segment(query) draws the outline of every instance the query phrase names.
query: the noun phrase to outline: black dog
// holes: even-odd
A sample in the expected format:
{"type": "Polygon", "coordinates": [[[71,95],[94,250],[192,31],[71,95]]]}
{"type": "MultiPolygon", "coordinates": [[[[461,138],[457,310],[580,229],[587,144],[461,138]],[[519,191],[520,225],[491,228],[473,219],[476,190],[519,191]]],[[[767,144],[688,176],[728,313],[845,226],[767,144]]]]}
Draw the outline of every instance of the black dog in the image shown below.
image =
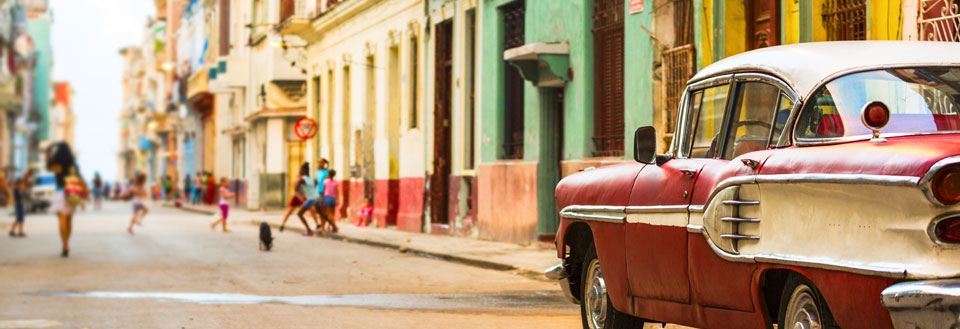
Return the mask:
{"type": "Polygon", "coordinates": [[[272,248],[272,240],[273,242],[271,227],[265,222],[261,222],[260,227],[260,232],[259,236],[260,244],[260,251],[270,251],[272,248]]]}

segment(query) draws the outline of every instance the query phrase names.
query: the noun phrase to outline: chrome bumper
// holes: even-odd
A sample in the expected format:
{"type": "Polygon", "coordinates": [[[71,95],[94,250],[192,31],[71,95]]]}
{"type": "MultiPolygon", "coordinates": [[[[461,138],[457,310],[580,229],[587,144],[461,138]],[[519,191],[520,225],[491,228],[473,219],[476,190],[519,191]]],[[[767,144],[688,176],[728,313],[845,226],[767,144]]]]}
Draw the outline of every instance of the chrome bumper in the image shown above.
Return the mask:
{"type": "Polygon", "coordinates": [[[556,265],[549,268],[544,271],[544,275],[549,279],[558,281],[560,287],[564,295],[565,299],[575,304],[579,304],[580,302],[573,294],[570,288],[569,280],[569,276],[564,267],[562,262],[556,265]]]}
{"type": "Polygon", "coordinates": [[[960,279],[944,280],[918,281],[900,283],[889,287],[882,292],[882,303],[889,310],[895,329],[927,329],[960,328],[960,279]]]}

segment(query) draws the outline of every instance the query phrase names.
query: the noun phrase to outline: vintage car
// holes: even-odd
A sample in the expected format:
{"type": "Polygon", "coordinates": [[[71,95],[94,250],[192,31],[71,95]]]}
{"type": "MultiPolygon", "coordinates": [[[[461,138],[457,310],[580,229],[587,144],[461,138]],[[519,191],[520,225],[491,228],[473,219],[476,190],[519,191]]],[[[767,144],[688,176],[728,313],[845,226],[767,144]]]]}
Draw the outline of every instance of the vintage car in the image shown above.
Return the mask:
{"type": "Polygon", "coordinates": [[[674,137],[665,154],[657,154],[657,135],[651,126],[636,129],[633,162],[585,170],[564,178],[555,189],[561,220],[555,243],[562,262],[545,273],[559,282],[568,299],[580,304],[584,328],[639,328],[644,322],[671,323],[702,328],[868,328],[957,328],[960,311],[960,161],[960,43],[868,42],[810,43],[766,48],[733,56],[706,67],[690,80],[681,101],[674,137]]]}

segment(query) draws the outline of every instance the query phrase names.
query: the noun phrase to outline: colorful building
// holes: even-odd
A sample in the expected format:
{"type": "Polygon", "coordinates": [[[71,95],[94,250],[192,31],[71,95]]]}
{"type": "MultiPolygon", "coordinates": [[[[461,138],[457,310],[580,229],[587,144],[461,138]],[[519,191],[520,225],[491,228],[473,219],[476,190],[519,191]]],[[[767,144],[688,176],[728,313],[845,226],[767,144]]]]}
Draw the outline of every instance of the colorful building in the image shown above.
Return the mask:
{"type": "Polygon", "coordinates": [[[54,142],[65,142],[74,146],[75,138],[74,128],[76,120],[73,109],[73,101],[74,90],[69,82],[57,81],[52,83],[52,90],[53,94],[49,116],[50,118],[50,124],[49,139],[54,142]]]}
{"type": "MultiPolygon", "coordinates": [[[[221,0],[215,1],[155,0],[166,11],[166,50],[157,52],[155,63],[173,63],[171,69],[159,71],[169,82],[146,90],[146,104],[156,97],[159,107],[183,105],[176,116],[181,174],[204,170],[234,179],[244,199],[236,201],[252,209],[283,207],[291,192],[300,163],[328,159],[342,181],[339,216],[352,219],[367,200],[373,200],[376,225],[410,231],[467,236],[524,243],[552,240],[558,221],[553,194],[556,183],[565,175],[593,167],[631,161],[632,135],[639,126],[655,126],[665,149],[672,139],[678,105],[685,83],[699,69],[728,56],[756,48],[796,42],[861,39],[882,40],[912,39],[958,41],[960,14],[949,11],[945,0],[815,0],[811,1],[625,0],[221,0]],[[295,135],[296,122],[304,117],[317,121],[317,136],[304,141],[295,135]]],[[[150,65],[146,65],[145,84],[150,86],[150,65]]]]}
{"type": "Polygon", "coordinates": [[[288,51],[305,60],[310,96],[307,100],[307,115],[319,123],[319,134],[308,143],[307,158],[315,170],[316,159],[327,159],[341,181],[340,216],[353,218],[368,199],[374,201],[376,222],[378,226],[396,225],[402,229],[420,231],[422,222],[425,175],[423,97],[425,51],[422,47],[424,8],[421,0],[376,1],[364,0],[337,1],[322,0],[318,1],[283,1],[290,13],[282,23],[280,31],[288,44],[288,51]]]}
{"type": "Polygon", "coordinates": [[[561,2],[559,1],[483,1],[482,20],[480,92],[481,139],[478,179],[479,228],[481,237],[518,242],[552,240],[558,220],[553,197],[554,187],[562,176],[589,167],[626,161],[632,134],[636,127],[653,124],[653,41],[645,28],[651,26],[653,4],[648,1],[645,8],[628,10],[627,1],[617,0],[561,2]]]}

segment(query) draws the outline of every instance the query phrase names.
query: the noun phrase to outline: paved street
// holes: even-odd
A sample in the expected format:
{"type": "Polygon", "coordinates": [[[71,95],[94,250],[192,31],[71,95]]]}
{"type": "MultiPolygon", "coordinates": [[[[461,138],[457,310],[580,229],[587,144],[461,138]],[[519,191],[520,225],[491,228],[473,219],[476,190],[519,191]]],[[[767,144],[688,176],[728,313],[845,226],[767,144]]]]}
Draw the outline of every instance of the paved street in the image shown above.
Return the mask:
{"type": "MultiPolygon", "coordinates": [[[[210,217],[156,206],[134,237],[125,233],[129,204],[109,204],[101,212],[80,212],[75,220],[71,258],[61,260],[55,220],[51,215],[27,217],[27,239],[0,238],[0,328],[17,327],[113,328],[215,328],[306,327],[349,328],[579,328],[577,306],[562,301],[554,284],[512,274],[404,254],[396,251],[288,233],[279,236],[271,253],[257,251],[256,228],[246,223],[237,223],[230,234],[209,231],[210,217]]],[[[0,225],[4,233],[10,225],[10,217],[4,213],[0,225]]]]}

